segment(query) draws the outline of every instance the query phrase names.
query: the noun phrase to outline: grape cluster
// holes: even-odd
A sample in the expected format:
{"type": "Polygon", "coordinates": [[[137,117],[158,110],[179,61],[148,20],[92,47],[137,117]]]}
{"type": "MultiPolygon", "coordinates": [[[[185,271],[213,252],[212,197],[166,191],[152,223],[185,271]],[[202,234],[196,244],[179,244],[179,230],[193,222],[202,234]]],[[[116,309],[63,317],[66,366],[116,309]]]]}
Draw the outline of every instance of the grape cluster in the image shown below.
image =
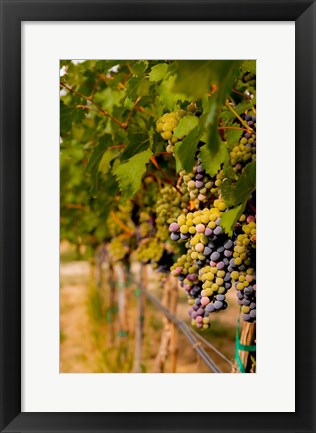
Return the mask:
{"type": "Polygon", "coordinates": [[[180,195],[175,188],[170,185],[166,185],[161,189],[159,198],[157,202],[155,210],[156,214],[156,218],[155,222],[157,231],[156,235],[159,241],[165,241],[169,238],[168,225],[177,218],[181,209],[181,199],[180,195]]]}
{"type": "Polygon", "coordinates": [[[222,213],[227,209],[224,201],[217,198],[214,202],[214,207],[210,209],[206,208],[202,210],[180,215],[176,221],[169,225],[170,236],[172,240],[186,242],[187,254],[181,256],[171,269],[172,273],[178,277],[182,286],[188,294],[189,302],[192,306],[189,312],[193,325],[204,329],[210,326],[209,314],[227,308],[226,293],[232,287],[231,274],[235,265],[233,256],[234,252],[234,242],[224,233],[220,224],[222,213]]]}
{"type": "Polygon", "coordinates": [[[136,251],[136,255],[138,260],[144,263],[157,262],[160,260],[163,254],[164,250],[164,245],[159,242],[156,241],[158,240],[154,237],[152,238],[148,238],[141,240],[136,251]]]}
{"type": "Polygon", "coordinates": [[[234,172],[239,173],[243,168],[246,164],[256,159],[256,116],[252,116],[249,114],[245,114],[240,116],[246,121],[248,125],[252,130],[247,131],[243,132],[243,134],[239,142],[239,144],[233,147],[230,152],[230,157],[231,163],[233,167],[234,172]]]}
{"type": "Polygon", "coordinates": [[[141,238],[145,238],[149,236],[152,236],[154,232],[154,222],[153,217],[150,212],[145,211],[141,211],[139,214],[139,220],[138,233],[140,237],[141,238]]]}
{"type": "Polygon", "coordinates": [[[236,237],[233,256],[234,260],[233,266],[234,270],[231,274],[232,282],[237,291],[238,304],[241,305],[241,310],[243,314],[243,320],[249,322],[256,320],[256,283],[255,266],[256,258],[255,254],[256,240],[256,225],[255,218],[252,214],[248,216],[238,230],[241,232],[236,237]]]}
{"type": "Polygon", "coordinates": [[[125,234],[121,234],[112,238],[110,242],[109,241],[108,249],[111,256],[114,261],[119,261],[125,259],[126,257],[130,252],[129,237],[125,234]]]}
{"type": "Polygon", "coordinates": [[[185,213],[194,210],[196,211],[202,209],[206,206],[210,206],[214,199],[218,198],[220,192],[219,187],[224,177],[224,174],[222,170],[212,179],[205,171],[200,160],[198,160],[197,165],[193,167],[192,173],[188,173],[184,170],[180,171],[179,175],[181,180],[180,189],[183,195],[181,201],[181,206],[185,213]]]}
{"type": "Polygon", "coordinates": [[[179,121],[188,114],[185,110],[181,109],[175,112],[166,113],[157,120],[156,125],[156,129],[161,135],[163,139],[168,141],[168,145],[166,151],[172,153],[174,145],[179,139],[173,135],[174,131],[178,125],[179,121]]]}

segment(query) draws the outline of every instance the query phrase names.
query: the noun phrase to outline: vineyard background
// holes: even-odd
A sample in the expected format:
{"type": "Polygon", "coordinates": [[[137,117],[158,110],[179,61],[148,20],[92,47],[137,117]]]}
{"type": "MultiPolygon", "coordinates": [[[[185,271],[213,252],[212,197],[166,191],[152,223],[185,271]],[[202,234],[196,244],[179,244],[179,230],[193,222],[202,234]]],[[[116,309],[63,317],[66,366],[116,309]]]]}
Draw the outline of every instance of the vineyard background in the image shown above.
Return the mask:
{"type": "MultiPolygon", "coordinates": [[[[246,269],[255,265],[255,230],[251,225],[251,254],[246,251],[241,259],[237,280],[228,283],[231,287],[217,287],[212,294],[208,293],[201,323],[188,316],[188,290],[192,290],[192,284],[202,284],[201,273],[209,259],[197,250],[188,272],[200,279],[199,283],[183,280],[191,289],[184,290],[177,278],[179,265],[169,269],[192,246],[185,246],[190,234],[180,227],[189,223],[187,218],[169,237],[168,225],[178,220],[174,216],[215,208],[219,218],[223,239],[234,239],[236,250],[239,232],[243,225],[255,224],[255,132],[251,116],[255,116],[255,61],[90,61],[63,60],[61,64],[61,158],[61,204],[60,372],[255,372],[255,321],[249,314],[247,297],[237,299],[235,286],[242,285],[237,291],[244,294],[246,269]],[[183,180],[186,173],[194,173],[200,164],[212,183],[204,194],[191,192],[183,180]],[[226,297],[217,314],[205,312],[206,305],[216,303],[216,293],[223,293],[226,297]],[[236,327],[242,346],[236,351],[236,327]],[[249,135],[251,143],[245,141],[245,134],[249,135]]],[[[190,299],[196,300],[198,296],[190,292],[190,299]]]]}

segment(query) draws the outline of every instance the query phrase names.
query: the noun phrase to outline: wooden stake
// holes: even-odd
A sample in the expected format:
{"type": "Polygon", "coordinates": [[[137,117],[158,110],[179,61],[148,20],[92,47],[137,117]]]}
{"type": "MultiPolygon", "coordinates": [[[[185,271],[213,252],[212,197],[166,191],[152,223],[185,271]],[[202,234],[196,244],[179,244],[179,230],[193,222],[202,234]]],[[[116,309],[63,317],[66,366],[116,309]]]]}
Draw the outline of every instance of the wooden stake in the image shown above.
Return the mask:
{"type": "MultiPolygon", "coordinates": [[[[240,343],[243,345],[253,345],[255,341],[256,336],[255,335],[256,331],[256,327],[255,323],[253,323],[243,322],[242,328],[242,332],[240,338],[240,343]]],[[[246,351],[242,350],[239,350],[239,355],[246,372],[250,372],[251,366],[251,360],[250,358],[251,352],[246,351]]],[[[239,371],[237,362],[235,359],[235,362],[232,368],[232,373],[238,373],[239,371]]]]}
{"type": "Polygon", "coordinates": [[[127,309],[126,290],[126,277],[124,268],[122,263],[118,262],[114,264],[114,272],[115,276],[116,284],[118,288],[118,314],[120,326],[120,333],[127,333],[128,331],[127,309]]]}
{"type": "MultiPolygon", "coordinates": [[[[171,372],[174,373],[176,372],[177,358],[177,328],[176,324],[172,322],[170,325],[171,329],[170,343],[171,365],[171,372]]],[[[178,300],[178,280],[170,274],[169,278],[170,280],[170,312],[176,315],[177,304],[178,300]]]]}
{"type": "MultiPolygon", "coordinates": [[[[171,324],[167,317],[164,315],[162,320],[163,322],[163,329],[161,338],[160,345],[156,358],[155,363],[154,372],[159,373],[163,373],[165,368],[165,364],[168,356],[170,340],[171,338],[171,324]]],[[[163,288],[162,305],[167,309],[169,308],[170,296],[170,280],[168,277],[165,281],[163,288]]]]}
{"type": "Polygon", "coordinates": [[[144,302],[143,289],[146,289],[147,285],[147,271],[145,265],[140,264],[141,270],[140,268],[138,283],[138,287],[136,287],[137,293],[137,319],[135,335],[135,344],[134,367],[134,371],[139,374],[142,370],[141,368],[142,358],[143,332],[144,316],[144,302]]]}

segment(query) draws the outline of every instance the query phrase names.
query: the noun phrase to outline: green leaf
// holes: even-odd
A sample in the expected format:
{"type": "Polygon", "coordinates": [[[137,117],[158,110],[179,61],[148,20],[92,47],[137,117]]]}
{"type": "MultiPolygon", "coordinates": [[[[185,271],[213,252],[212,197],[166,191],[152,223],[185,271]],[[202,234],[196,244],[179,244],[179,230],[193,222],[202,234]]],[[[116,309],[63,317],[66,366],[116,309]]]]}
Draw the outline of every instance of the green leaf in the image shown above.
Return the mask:
{"type": "Polygon", "coordinates": [[[126,87],[126,95],[130,100],[135,101],[137,98],[137,91],[140,81],[140,79],[136,77],[132,76],[127,82],[126,87]]]}
{"type": "Polygon", "coordinates": [[[104,109],[112,113],[113,109],[113,107],[120,107],[122,99],[125,97],[125,91],[123,90],[115,90],[110,87],[105,88],[102,92],[99,92],[95,95],[94,100],[99,103],[102,107],[104,109]]]}
{"type": "Polygon", "coordinates": [[[103,174],[107,174],[110,168],[110,164],[113,159],[118,155],[118,153],[117,149],[111,149],[104,152],[102,157],[99,163],[98,170],[99,171],[103,174]]]}
{"type": "Polygon", "coordinates": [[[251,193],[255,190],[256,186],[256,162],[254,161],[248,164],[247,164],[243,171],[238,180],[235,184],[229,179],[224,180],[222,184],[222,194],[226,204],[230,207],[231,206],[236,206],[243,202],[247,201],[251,193]]]}
{"type": "Polygon", "coordinates": [[[143,77],[148,66],[148,61],[146,60],[141,60],[139,61],[138,61],[131,66],[132,73],[137,77],[143,77]]]}
{"type": "Polygon", "coordinates": [[[215,176],[218,171],[221,167],[221,165],[227,161],[229,157],[226,144],[225,142],[220,142],[218,149],[214,150],[212,147],[211,149],[206,145],[202,146],[200,150],[199,156],[201,160],[203,166],[205,170],[211,177],[215,176]]]}
{"type": "Polygon", "coordinates": [[[118,65],[120,61],[116,60],[100,60],[96,62],[95,69],[97,73],[105,73],[114,66],[118,65]]]}
{"type": "Polygon", "coordinates": [[[146,171],[146,166],[149,161],[152,154],[151,150],[146,150],[134,156],[127,161],[122,163],[114,170],[114,174],[119,184],[119,187],[122,194],[122,199],[125,200],[132,197],[137,193],[141,186],[142,178],[146,171]]]}
{"type": "Polygon", "coordinates": [[[174,136],[180,139],[184,138],[183,137],[188,135],[194,128],[198,126],[199,122],[198,118],[196,116],[192,115],[188,115],[183,118],[180,121],[178,125],[174,131],[174,136]]]}
{"type": "Polygon", "coordinates": [[[148,94],[150,85],[149,81],[146,79],[142,79],[139,84],[137,90],[137,96],[144,96],[148,94]]]}
{"type": "Polygon", "coordinates": [[[208,139],[206,144],[209,148],[213,156],[219,150],[220,144],[220,137],[218,133],[218,124],[221,110],[224,103],[231,90],[239,72],[240,61],[211,61],[210,68],[212,78],[212,82],[216,84],[218,88],[211,97],[209,103],[209,107],[205,114],[205,127],[208,132],[208,139]]]}
{"type": "Polygon", "coordinates": [[[185,137],[183,141],[180,141],[175,144],[174,151],[176,157],[181,163],[181,164],[186,171],[189,172],[191,171],[194,165],[195,161],[195,155],[200,136],[200,128],[197,126],[185,137]]]}
{"type": "Polygon", "coordinates": [[[237,207],[226,212],[222,215],[220,224],[221,226],[224,230],[226,234],[231,237],[233,233],[233,230],[238,220],[242,214],[246,204],[246,202],[244,202],[237,207]]]}
{"type": "Polygon", "coordinates": [[[149,74],[149,80],[155,82],[161,81],[166,76],[168,69],[168,65],[164,63],[160,63],[160,64],[153,66],[150,73],[149,74]]]}
{"type": "Polygon", "coordinates": [[[159,96],[160,94],[160,100],[163,105],[169,110],[173,110],[175,105],[180,101],[185,101],[187,96],[183,93],[173,91],[174,83],[176,79],[175,75],[172,76],[167,77],[169,78],[163,80],[159,86],[158,91],[159,96]]]}
{"type": "Polygon", "coordinates": [[[67,106],[61,99],[60,104],[60,132],[63,133],[70,131],[73,123],[80,123],[85,117],[85,110],[76,108],[74,108],[67,106]]]}
{"type": "Polygon", "coordinates": [[[145,150],[149,149],[150,145],[150,141],[149,137],[148,132],[143,132],[143,130],[137,128],[137,125],[130,125],[128,132],[128,143],[123,152],[121,159],[124,161],[129,159],[135,155],[145,150]]]}
{"type": "Polygon", "coordinates": [[[225,135],[227,143],[228,148],[230,149],[238,144],[241,137],[244,131],[242,130],[225,130],[225,135]]]}
{"type": "Polygon", "coordinates": [[[185,93],[189,98],[198,99],[202,97],[207,94],[210,88],[211,84],[211,68],[210,70],[211,61],[199,60],[190,61],[186,60],[182,60],[176,62],[178,69],[177,78],[174,85],[174,91],[176,92],[185,93]]]}
{"type": "Polygon", "coordinates": [[[95,198],[98,190],[99,172],[99,166],[106,148],[112,143],[112,139],[110,135],[105,135],[100,138],[100,144],[95,147],[91,153],[86,167],[86,171],[91,177],[91,181],[92,183],[90,192],[95,198]]]}
{"type": "Polygon", "coordinates": [[[247,60],[242,63],[241,69],[244,71],[245,71],[256,74],[256,60],[247,60]]]}

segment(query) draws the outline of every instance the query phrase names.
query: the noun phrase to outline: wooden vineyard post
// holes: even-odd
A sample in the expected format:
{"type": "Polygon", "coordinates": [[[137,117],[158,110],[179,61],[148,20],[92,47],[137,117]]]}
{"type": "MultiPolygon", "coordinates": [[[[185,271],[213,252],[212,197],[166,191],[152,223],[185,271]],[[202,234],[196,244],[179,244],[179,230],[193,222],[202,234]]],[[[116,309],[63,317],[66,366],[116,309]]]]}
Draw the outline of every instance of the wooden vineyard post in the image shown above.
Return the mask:
{"type": "MultiPolygon", "coordinates": [[[[166,361],[168,356],[170,340],[171,336],[171,325],[169,319],[163,314],[163,329],[159,348],[158,353],[156,357],[154,371],[157,373],[163,373],[164,371],[166,361]]],[[[167,278],[163,286],[162,305],[167,309],[169,308],[170,292],[170,280],[171,279],[167,278]]]]}
{"type": "MultiPolygon", "coordinates": [[[[171,357],[171,372],[176,372],[177,352],[177,329],[176,324],[172,322],[165,316],[163,316],[163,330],[161,338],[160,346],[158,352],[155,362],[155,372],[163,373],[165,369],[165,364],[170,353],[171,357]]],[[[176,313],[178,289],[178,284],[177,279],[170,275],[169,275],[164,284],[163,290],[162,305],[167,309],[173,314],[176,313]]]]}
{"type": "MultiPolygon", "coordinates": [[[[177,356],[177,325],[173,322],[170,324],[171,328],[170,344],[171,364],[171,372],[174,373],[176,372],[177,356]]],[[[172,314],[176,315],[177,304],[178,298],[178,280],[171,275],[169,276],[170,282],[170,310],[172,314]]]]}
{"type": "Polygon", "coordinates": [[[134,371],[139,374],[142,370],[141,368],[142,356],[143,335],[144,313],[144,296],[143,291],[146,290],[147,284],[147,270],[145,265],[140,264],[141,269],[140,270],[138,281],[138,287],[136,287],[137,305],[137,318],[135,336],[135,346],[134,367],[134,371]]]}
{"type": "MultiPolygon", "coordinates": [[[[240,345],[247,346],[252,346],[255,344],[256,334],[255,336],[256,330],[256,324],[254,323],[243,322],[241,335],[240,338],[240,345]]],[[[239,357],[244,369],[246,373],[249,372],[255,372],[252,368],[252,363],[251,356],[252,352],[245,350],[238,350],[239,357]]],[[[232,368],[232,373],[239,373],[240,371],[237,360],[235,358],[235,362],[232,368]]],[[[237,340],[236,343],[237,345],[237,340]]]]}
{"type": "Polygon", "coordinates": [[[111,346],[114,344],[115,338],[115,323],[114,319],[115,315],[115,307],[116,303],[115,300],[116,294],[115,277],[113,267],[111,262],[108,262],[108,267],[107,271],[109,284],[109,306],[108,310],[109,314],[109,339],[111,346]]]}
{"type": "Polygon", "coordinates": [[[119,333],[121,337],[127,336],[128,332],[127,308],[126,289],[126,275],[124,267],[122,263],[116,262],[113,267],[115,278],[116,283],[118,290],[118,314],[120,329],[119,333]]]}

